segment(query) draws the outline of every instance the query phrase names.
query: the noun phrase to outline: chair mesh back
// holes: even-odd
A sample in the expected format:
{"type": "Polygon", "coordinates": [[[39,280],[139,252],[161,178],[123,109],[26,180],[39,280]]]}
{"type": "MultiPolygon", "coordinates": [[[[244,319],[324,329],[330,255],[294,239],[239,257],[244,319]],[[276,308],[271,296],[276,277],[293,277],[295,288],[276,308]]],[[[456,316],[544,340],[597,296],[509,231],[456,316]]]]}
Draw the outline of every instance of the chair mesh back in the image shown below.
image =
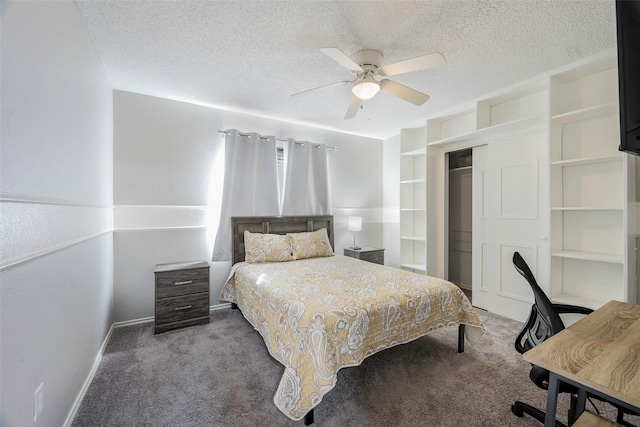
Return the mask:
{"type": "Polygon", "coordinates": [[[533,274],[524,260],[518,252],[515,252],[513,256],[513,262],[516,269],[528,282],[534,294],[537,317],[535,325],[532,329],[535,329],[535,332],[531,332],[529,339],[537,343],[542,342],[546,338],[556,334],[565,328],[563,323],[560,317],[554,308],[550,300],[538,285],[533,274]]]}
{"type": "Polygon", "coordinates": [[[544,316],[540,314],[541,313],[537,310],[537,314],[534,325],[529,329],[527,336],[527,340],[532,347],[536,346],[548,338],[553,335],[550,327],[546,322],[544,316]]]}

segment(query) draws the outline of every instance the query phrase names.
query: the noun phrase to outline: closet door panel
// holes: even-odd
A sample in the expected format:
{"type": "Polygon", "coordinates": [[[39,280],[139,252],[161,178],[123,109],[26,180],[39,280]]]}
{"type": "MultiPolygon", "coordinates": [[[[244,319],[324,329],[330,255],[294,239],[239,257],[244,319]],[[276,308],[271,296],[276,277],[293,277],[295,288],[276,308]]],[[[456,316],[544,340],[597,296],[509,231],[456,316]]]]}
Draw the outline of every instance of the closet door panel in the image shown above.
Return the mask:
{"type": "Polygon", "coordinates": [[[493,280],[493,274],[495,269],[490,266],[491,259],[488,241],[488,198],[489,194],[488,145],[473,147],[472,189],[472,285],[473,305],[483,309],[488,309],[489,305],[490,285],[493,280]]]}
{"type": "Polygon", "coordinates": [[[528,263],[543,289],[548,285],[548,214],[548,195],[543,193],[548,186],[548,155],[547,132],[543,131],[515,137],[488,144],[488,185],[486,191],[488,196],[487,217],[487,231],[488,257],[483,268],[493,269],[488,275],[494,278],[488,286],[488,306],[490,311],[511,318],[524,321],[529,313],[533,298],[529,285],[516,271],[512,262],[513,252],[518,251],[528,263]]]}

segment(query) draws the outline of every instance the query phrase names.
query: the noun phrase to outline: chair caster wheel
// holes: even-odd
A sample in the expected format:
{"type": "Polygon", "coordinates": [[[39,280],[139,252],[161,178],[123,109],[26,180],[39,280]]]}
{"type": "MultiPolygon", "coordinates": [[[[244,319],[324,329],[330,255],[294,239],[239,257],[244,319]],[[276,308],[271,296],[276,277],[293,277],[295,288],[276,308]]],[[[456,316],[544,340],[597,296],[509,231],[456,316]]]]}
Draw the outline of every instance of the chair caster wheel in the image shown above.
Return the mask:
{"type": "Polygon", "coordinates": [[[515,415],[522,418],[524,416],[524,412],[516,407],[515,405],[511,405],[511,412],[515,415]]]}

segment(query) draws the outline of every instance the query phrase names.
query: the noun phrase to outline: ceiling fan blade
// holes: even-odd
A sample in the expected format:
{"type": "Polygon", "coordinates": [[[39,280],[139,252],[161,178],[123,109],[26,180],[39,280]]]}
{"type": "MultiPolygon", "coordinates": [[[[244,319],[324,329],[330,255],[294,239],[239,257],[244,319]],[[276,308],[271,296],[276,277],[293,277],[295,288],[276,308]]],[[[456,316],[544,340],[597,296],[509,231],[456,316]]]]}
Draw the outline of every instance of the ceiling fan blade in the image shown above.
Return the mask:
{"type": "Polygon", "coordinates": [[[361,67],[345,54],[340,50],[336,48],[321,48],[320,50],[325,54],[338,63],[349,70],[356,73],[365,71],[361,67]]]}
{"type": "Polygon", "coordinates": [[[380,70],[383,75],[390,76],[412,72],[446,65],[446,61],[442,54],[437,52],[430,54],[383,66],[380,70]]]}
{"type": "Polygon", "coordinates": [[[423,93],[396,82],[386,79],[379,81],[381,90],[392,95],[419,106],[423,105],[430,97],[429,95],[423,93]]]}
{"type": "Polygon", "coordinates": [[[347,120],[352,118],[356,115],[359,108],[361,104],[361,101],[357,96],[353,95],[351,99],[346,113],[344,119],[347,120]]]}
{"type": "Polygon", "coordinates": [[[311,89],[296,93],[291,95],[292,96],[296,96],[306,94],[313,92],[320,91],[327,89],[344,85],[349,83],[353,83],[355,81],[339,81],[341,82],[337,82],[326,85],[311,89]]]}

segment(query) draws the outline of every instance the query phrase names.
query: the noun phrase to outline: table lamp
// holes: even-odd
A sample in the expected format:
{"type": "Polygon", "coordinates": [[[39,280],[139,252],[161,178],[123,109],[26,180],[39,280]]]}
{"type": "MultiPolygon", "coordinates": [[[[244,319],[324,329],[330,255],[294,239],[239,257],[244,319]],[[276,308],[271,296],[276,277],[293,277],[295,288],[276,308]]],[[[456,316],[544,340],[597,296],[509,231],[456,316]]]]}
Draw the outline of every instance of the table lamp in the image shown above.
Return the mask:
{"type": "Polygon", "coordinates": [[[356,245],[356,233],[357,231],[361,231],[362,227],[362,217],[356,216],[349,216],[348,219],[348,229],[349,231],[353,231],[354,237],[354,242],[352,247],[350,248],[356,250],[361,249],[360,247],[356,245]]]}

